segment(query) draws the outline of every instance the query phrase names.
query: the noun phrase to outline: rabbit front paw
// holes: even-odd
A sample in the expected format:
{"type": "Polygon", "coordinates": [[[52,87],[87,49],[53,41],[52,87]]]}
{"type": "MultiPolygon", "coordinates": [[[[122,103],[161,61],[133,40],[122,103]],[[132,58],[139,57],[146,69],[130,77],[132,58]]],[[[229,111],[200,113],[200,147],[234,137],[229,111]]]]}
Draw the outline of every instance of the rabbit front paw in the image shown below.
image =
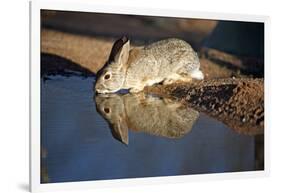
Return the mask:
{"type": "Polygon", "coordinates": [[[137,93],[142,91],[144,89],[142,88],[132,88],[128,91],[131,93],[137,93]]]}
{"type": "Polygon", "coordinates": [[[163,81],[163,85],[167,85],[175,83],[177,80],[173,79],[166,79],[163,81]]]}

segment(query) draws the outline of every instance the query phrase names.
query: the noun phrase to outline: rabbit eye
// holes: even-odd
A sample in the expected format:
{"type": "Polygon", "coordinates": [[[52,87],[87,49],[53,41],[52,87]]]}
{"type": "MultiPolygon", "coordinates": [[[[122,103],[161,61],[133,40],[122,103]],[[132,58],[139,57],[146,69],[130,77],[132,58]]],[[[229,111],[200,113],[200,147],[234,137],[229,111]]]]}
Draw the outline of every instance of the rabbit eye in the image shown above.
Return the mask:
{"type": "Polygon", "coordinates": [[[110,79],[111,75],[110,77],[110,74],[108,74],[104,76],[105,81],[106,80],[110,79]]]}
{"type": "Polygon", "coordinates": [[[104,108],[104,112],[107,113],[111,112],[110,111],[110,109],[108,108],[104,108]]]}

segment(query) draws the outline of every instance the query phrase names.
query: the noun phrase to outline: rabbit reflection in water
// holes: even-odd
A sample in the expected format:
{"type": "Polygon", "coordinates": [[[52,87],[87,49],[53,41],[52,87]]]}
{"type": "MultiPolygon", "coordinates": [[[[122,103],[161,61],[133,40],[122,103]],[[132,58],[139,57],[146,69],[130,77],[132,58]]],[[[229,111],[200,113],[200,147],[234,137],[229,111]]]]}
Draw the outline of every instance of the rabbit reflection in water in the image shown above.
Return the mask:
{"type": "Polygon", "coordinates": [[[199,59],[196,53],[188,43],[180,39],[172,38],[159,41],[151,44],[147,46],[131,48],[129,40],[125,37],[123,37],[115,42],[113,46],[107,63],[98,73],[95,89],[97,93],[113,93],[123,89],[127,89],[132,93],[138,92],[144,89],[145,86],[150,86],[157,83],[170,84],[179,81],[188,82],[195,78],[200,80],[204,78],[203,74],[200,70],[200,64],[199,59]]]}
{"type": "Polygon", "coordinates": [[[115,94],[108,94],[96,95],[95,99],[98,112],[107,120],[111,127],[113,136],[122,142],[128,145],[128,129],[141,132],[145,132],[149,134],[159,136],[171,138],[179,138],[185,135],[191,130],[194,123],[198,118],[199,114],[198,112],[186,106],[179,102],[168,99],[163,99],[156,97],[142,94],[141,92],[136,94],[127,94],[123,95],[115,94]]]}

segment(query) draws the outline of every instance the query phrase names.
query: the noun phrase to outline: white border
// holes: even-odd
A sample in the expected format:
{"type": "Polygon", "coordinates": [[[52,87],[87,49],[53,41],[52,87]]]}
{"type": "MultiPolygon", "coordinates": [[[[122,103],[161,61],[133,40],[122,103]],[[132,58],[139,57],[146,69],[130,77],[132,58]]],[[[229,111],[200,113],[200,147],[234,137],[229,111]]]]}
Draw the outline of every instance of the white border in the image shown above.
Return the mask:
{"type": "MultiPolygon", "coordinates": [[[[178,183],[194,181],[217,180],[234,179],[243,178],[269,176],[269,170],[269,114],[268,108],[265,109],[265,171],[238,172],[215,174],[191,175],[182,176],[164,177],[137,178],[129,179],[104,180],[96,181],[71,182],[46,184],[40,184],[40,9],[61,10],[69,11],[92,12],[106,13],[129,14],[140,15],[163,16],[189,18],[224,20],[262,22],[265,24],[265,87],[267,89],[270,84],[269,73],[270,69],[269,46],[269,39],[270,21],[269,17],[265,16],[217,13],[197,12],[185,10],[168,10],[145,7],[127,7],[123,6],[102,4],[87,0],[79,1],[80,0],[56,1],[50,1],[43,0],[30,2],[30,90],[30,175],[30,191],[34,192],[38,192],[60,190],[68,190],[90,188],[121,187],[125,187],[139,185],[178,183]]],[[[270,95],[269,90],[265,89],[265,107],[268,107],[269,103],[268,99],[270,95]]]]}

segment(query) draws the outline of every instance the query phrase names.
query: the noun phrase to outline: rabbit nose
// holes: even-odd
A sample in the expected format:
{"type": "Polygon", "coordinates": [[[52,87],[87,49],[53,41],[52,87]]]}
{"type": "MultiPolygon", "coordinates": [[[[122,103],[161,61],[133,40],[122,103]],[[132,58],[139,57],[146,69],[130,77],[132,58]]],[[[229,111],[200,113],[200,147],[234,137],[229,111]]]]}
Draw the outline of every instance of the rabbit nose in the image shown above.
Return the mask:
{"type": "Polygon", "coordinates": [[[98,84],[96,84],[95,87],[95,91],[99,93],[101,92],[101,86],[98,84]]]}
{"type": "Polygon", "coordinates": [[[97,93],[105,93],[106,91],[102,86],[98,85],[97,85],[95,89],[97,93]]]}
{"type": "Polygon", "coordinates": [[[97,91],[95,92],[101,93],[102,91],[102,89],[101,88],[96,86],[95,90],[97,91]]]}

